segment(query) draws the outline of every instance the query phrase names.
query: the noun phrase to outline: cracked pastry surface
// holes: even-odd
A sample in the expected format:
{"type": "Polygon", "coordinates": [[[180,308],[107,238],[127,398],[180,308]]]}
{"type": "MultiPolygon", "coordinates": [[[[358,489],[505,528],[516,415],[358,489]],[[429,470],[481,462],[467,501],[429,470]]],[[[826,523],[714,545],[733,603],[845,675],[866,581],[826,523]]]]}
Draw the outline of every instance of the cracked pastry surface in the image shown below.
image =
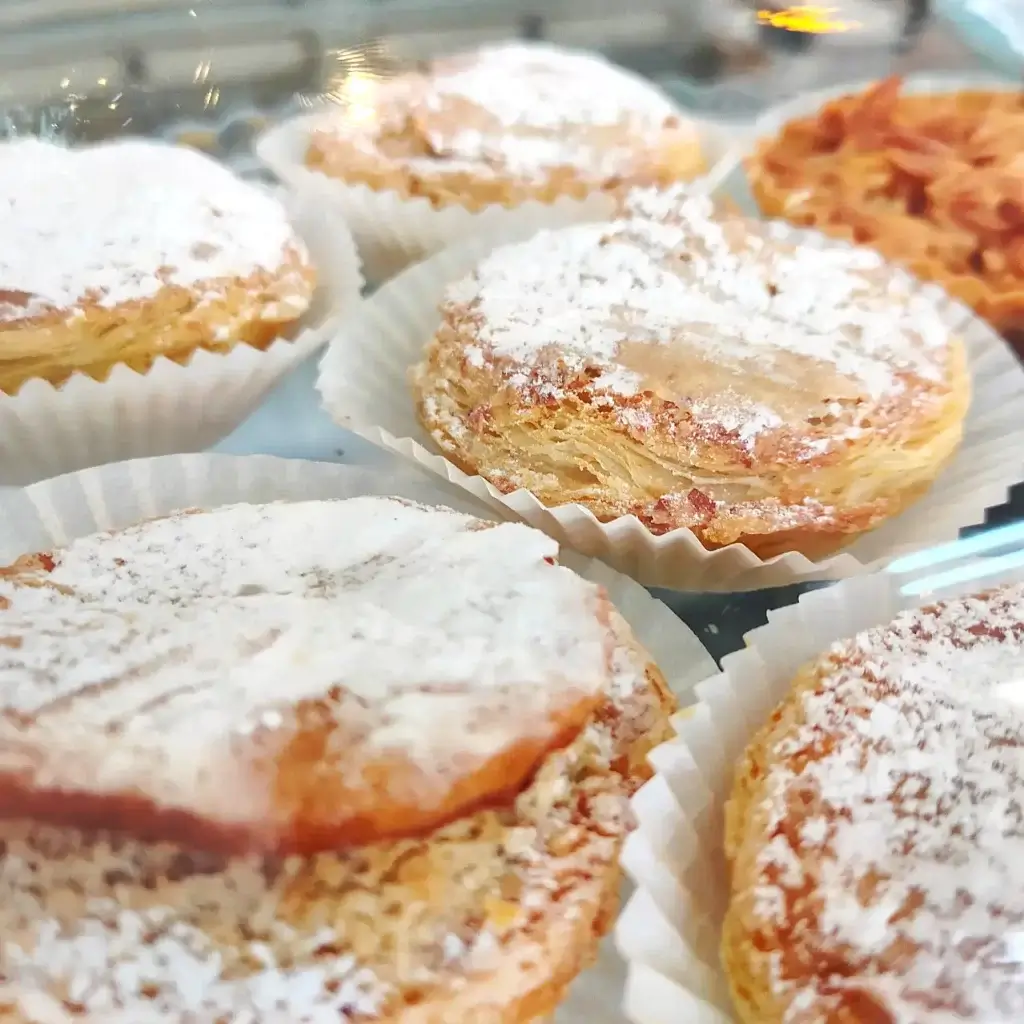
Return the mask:
{"type": "Polygon", "coordinates": [[[788,696],[748,747],[737,768],[732,797],[726,811],[726,853],[732,869],[732,895],[723,933],[723,956],[741,1020],[750,1024],[1012,1024],[1024,1016],[1024,983],[1020,939],[1024,907],[1024,799],[1024,716],[1020,710],[1024,656],[1024,587],[1014,585],[901,614],[894,622],[841,642],[798,673],[788,696]]]}
{"type": "MultiPolygon", "coordinates": [[[[588,964],[615,913],[620,877],[616,856],[629,825],[628,797],[649,773],[645,754],[668,734],[673,702],[663,679],[617,613],[610,608],[595,638],[581,613],[572,624],[600,666],[598,691],[576,733],[546,755],[517,794],[415,834],[304,855],[207,853],[169,833],[160,842],[92,826],[85,830],[25,819],[0,822],[0,1015],[18,1024],[103,1020],[107,1024],[192,1021],[273,1024],[350,1021],[437,1024],[456,1019],[491,1024],[528,1023],[553,1011],[576,974],[588,964]]],[[[225,592],[261,588],[276,597],[303,594],[307,602],[326,601],[322,530],[311,530],[306,505],[323,507],[337,543],[350,536],[337,502],[228,508],[219,524],[202,513],[155,521],[193,532],[207,541],[185,566],[167,562],[171,533],[150,534],[148,546],[125,534],[22,562],[0,587],[8,606],[0,615],[3,624],[19,604],[40,614],[58,600],[87,600],[89,579],[129,616],[169,613],[161,598],[225,602],[225,592]],[[287,508],[301,513],[288,527],[279,516],[287,508]],[[274,517],[274,544],[259,525],[274,517]],[[317,552],[318,574],[303,562],[317,552]]],[[[387,576],[450,518],[448,543],[468,538],[453,528],[470,517],[383,499],[364,499],[363,514],[377,524],[394,514],[385,561],[363,543],[358,566],[333,566],[336,583],[366,569],[387,576]]],[[[501,554],[514,538],[490,525],[467,537],[497,556],[489,571],[534,603],[543,597],[528,575],[509,582],[501,554]]],[[[468,580],[456,596],[451,578],[437,576],[432,601],[462,607],[468,617],[483,598],[468,580]]],[[[572,575],[546,562],[558,547],[535,531],[514,527],[535,536],[547,582],[572,575]]],[[[457,751],[468,743],[452,704],[446,708],[448,748],[457,751]]],[[[243,727],[251,704],[232,694],[238,727],[243,727]]],[[[419,720],[425,733],[440,727],[421,708],[419,720]]],[[[94,723],[97,711],[84,709],[80,690],[78,718],[94,723]]],[[[557,651],[529,655],[558,665],[557,651]]],[[[413,614],[406,605],[391,604],[397,618],[413,614]]],[[[17,660],[18,646],[3,645],[0,652],[17,660]]],[[[495,666],[508,650],[490,649],[495,666]]],[[[469,666],[448,662],[450,676],[469,666]]],[[[335,643],[341,661],[352,649],[335,643]]],[[[228,711],[212,709],[221,727],[228,711]]],[[[558,604],[570,600],[554,583],[558,604]]]]}
{"type": "Polygon", "coordinates": [[[436,207],[460,205],[474,210],[493,203],[511,206],[530,200],[549,202],[561,196],[580,198],[597,191],[617,189],[627,184],[690,180],[706,169],[696,128],[663,93],[651,84],[600,57],[540,43],[517,43],[492,46],[438,60],[425,70],[365,84],[365,93],[324,117],[310,136],[306,165],[333,178],[408,197],[424,196],[436,207]]]}
{"type": "Polygon", "coordinates": [[[542,232],[523,243],[498,248],[444,294],[441,325],[411,375],[419,419],[446,457],[466,472],[479,474],[505,493],[526,488],[548,507],[579,502],[603,522],[633,514],[655,534],[688,527],[710,549],[740,541],[762,557],[797,550],[812,558],[832,552],[899,512],[924,492],[959,446],[970,386],[963,345],[951,333],[932,294],[873,252],[823,238],[817,244],[785,234],[772,222],[746,221],[678,188],[633,191],[616,221],[542,232]]]}
{"type": "Polygon", "coordinates": [[[309,255],[278,200],[195,150],[149,141],[118,141],[72,150],[33,139],[0,145],[0,195],[5,200],[0,217],[0,391],[13,394],[34,377],[59,386],[77,371],[102,381],[117,363],[145,374],[160,355],[183,364],[199,349],[222,353],[241,343],[264,349],[288,331],[310,307],[316,279],[309,255]]]}
{"type": "Polygon", "coordinates": [[[136,834],[147,819],[158,837],[165,828],[198,830],[203,843],[308,850],[422,831],[518,790],[550,749],[563,746],[588,720],[611,678],[610,605],[603,590],[555,563],[558,545],[537,531],[392,499],[240,505],[165,517],[114,533],[85,536],[49,556],[27,558],[0,582],[0,734],[6,753],[0,768],[0,803],[63,823],[126,818],[136,834]]]}

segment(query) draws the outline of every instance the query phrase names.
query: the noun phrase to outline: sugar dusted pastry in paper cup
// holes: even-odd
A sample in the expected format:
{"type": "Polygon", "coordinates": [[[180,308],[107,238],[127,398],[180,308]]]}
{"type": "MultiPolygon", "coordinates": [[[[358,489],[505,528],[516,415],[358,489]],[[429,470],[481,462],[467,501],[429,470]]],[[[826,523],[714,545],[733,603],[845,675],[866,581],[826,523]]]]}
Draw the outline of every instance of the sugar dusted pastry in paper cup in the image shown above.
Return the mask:
{"type": "Polygon", "coordinates": [[[21,483],[66,470],[125,457],[206,448],[238,425],[282,375],[316,349],[332,316],[357,302],[362,281],[353,241],[342,221],[299,197],[279,196],[239,179],[211,159],[192,150],[149,141],[122,141],[73,150],[27,139],[0,146],[0,193],[4,200],[0,293],[0,484],[21,483]]]}
{"type": "Polygon", "coordinates": [[[321,364],[320,389],[336,421],[516,513],[584,553],[607,560],[647,585],[702,589],[740,589],[855,573],[906,548],[950,539],[1001,500],[1021,469],[1006,438],[1019,435],[1014,409],[1024,378],[1005,344],[967,311],[865,249],[715,210],[708,200],[680,189],[634,191],[617,220],[536,233],[520,243],[478,242],[440,254],[387,285],[336,335],[321,364]]]}
{"type": "Polygon", "coordinates": [[[768,625],[747,635],[747,649],[724,658],[722,672],[697,687],[697,704],[675,720],[679,737],[651,754],[657,775],[633,800],[640,826],[627,842],[623,864],[638,886],[618,925],[618,944],[630,965],[625,1011],[633,1024],[771,1024],[849,1020],[922,1024],[1016,1022],[1024,1011],[1015,920],[1021,911],[1020,754],[1024,733],[1020,704],[1024,598],[1019,572],[1002,578],[994,565],[985,593],[964,593],[962,582],[927,598],[901,594],[898,580],[883,573],[806,594],[797,605],[771,613],[768,625]]]}
{"type": "Polygon", "coordinates": [[[305,116],[274,129],[257,146],[262,159],[282,180],[300,191],[308,188],[341,210],[356,236],[370,279],[381,281],[405,265],[475,233],[518,222],[540,226],[598,218],[611,212],[613,194],[628,183],[688,180],[702,174],[718,141],[713,132],[697,126],[651,83],[594,55],[537,43],[503,43],[439,60],[423,71],[409,72],[389,80],[352,76],[343,87],[342,103],[331,109],[305,116]]]}
{"type": "Polygon", "coordinates": [[[620,1024],[621,965],[607,943],[578,995],[566,987],[592,962],[618,908],[618,852],[629,826],[628,796],[650,772],[644,756],[666,733],[668,711],[713,664],[690,630],[637,585],[596,562],[559,555],[557,542],[520,523],[494,522],[472,497],[408,466],[394,473],[265,458],[176,456],[98,467],[0,496],[0,602],[5,641],[0,702],[19,708],[17,742],[0,768],[0,915],[4,928],[2,1004],[16,1024],[91,1011],[125,1022],[185,1016],[421,1024],[457,1020],[531,1024],[557,1008],[563,1024],[620,1024]],[[32,757],[10,771],[14,750],[32,757]],[[37,706],[57,686],[64,699],[37,706]],[[61,670],[78,653],[77,673],[61,670]]]}

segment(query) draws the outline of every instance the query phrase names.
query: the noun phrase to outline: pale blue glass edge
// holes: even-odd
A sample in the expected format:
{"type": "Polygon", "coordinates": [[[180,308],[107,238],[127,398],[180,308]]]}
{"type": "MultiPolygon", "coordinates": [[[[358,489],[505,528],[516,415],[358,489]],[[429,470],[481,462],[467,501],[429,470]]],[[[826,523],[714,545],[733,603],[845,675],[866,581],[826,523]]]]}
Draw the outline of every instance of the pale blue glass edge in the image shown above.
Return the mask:
{"type": "Polygon", "coordinates": [[[971,11],[963,0],[938,0],[936,12],[976,54],[1005,74],[1020,78],[1024,72],[1024,19],[1019,26],[1020,35],[1018,41],[1011,40],[1004,31],[982,16],[971,11]]]}

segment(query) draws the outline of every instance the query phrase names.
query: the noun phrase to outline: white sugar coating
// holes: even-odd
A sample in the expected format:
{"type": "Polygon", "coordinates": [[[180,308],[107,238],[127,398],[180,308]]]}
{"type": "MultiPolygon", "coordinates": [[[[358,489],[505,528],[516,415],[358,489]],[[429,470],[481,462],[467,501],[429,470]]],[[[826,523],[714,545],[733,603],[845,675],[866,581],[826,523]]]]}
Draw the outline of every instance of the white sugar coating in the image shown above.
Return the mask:
{"type": "Polygon", "coordinates": [[[654,127],[661,127],[666,119],[678,115],[678,107],[649,83],[593,54],[570,51],[546,44],[511,43],[482,48],[468,64],[450,73],[435,74],[432,90],[439,96],[458,96],[481,107],[507,127],[523,126],[555,130],[576,124],[614,126],[633,119],[642,120],[654,127]],[[512,84],[522,84],[521,90],[508,87],[512,84]]]}
{"type": "Polygon", "coordinates": [[[237,763],[232,746],[240,736],[289,727],[298,701],[327,701],[333,716],[360,736],[358,750],[326,748],[323,770],[359,772],[360,756],[398,757],[423,769],[423,804],[447,797],[450,775],[550,726],[550,715],[609,686],[607,627],[600,621],[600,590],[566,569],[547,563],[558,554],[558,543],[523,525],[503,524],[483,528],[471,517],[390,499],[360,498],[346,501],[227,506],[208,513],[171,516],[114,534],[82,538],[54,555],[56,566],[46,580],[64,589],[0,586],[11,607],[0,613],[0,629],[18,643],[0,646],[0,700],[17,737],[47,738],[60,745],[36,783],[75,784],[75,765],[89,764],[88,789],[120,793],[129,782],[158,802],[222,820],[265,820],[270,787],[247,784],[249,766],[237,763]]]}
{"type": "Polygon", "coordinates": [[[154,296],[167,284],[191,288],[213,282],[246,278],[259,271],[278,272],[290,251],[306,256],[281,203],[266,191],[236,178],[231,171],[195,150],[151,141],[119,141],[73,150],[32,139],[0,143],[0,320],[57,311],[73,312],[86,303],[109,307],[154,296]]]}
{"type": "MultiPolygon", "coordinates": [[[[886,264],[874,251],[823,238],[820,245],[773,239],[771,225],[716,213],[711,201],[679,186],[668,190],[642,190],[632,193],[623,216],[613,222],[542,231],[525,242],[498,248],[482,261],[474,273],[447,289],[446,302],[468,307],[479,321],[479,347],[469,357],[499,366],[509,384],[543,400],[558,398],[566,381],[587,371],[594,395],[632,396],[651,385],[635,364],[657,360],[650,376],[657,381],[667,362],[706,366],[715,386],[702,393],[692,374],[679,373],[683,380],[671,397],[697,417],[708,418],[748,441],[783,422],[794,392],[809,391],[808,379],[846,390],[837,397],[862,399],[860,413],[870,416],[877,404],[906,392],[908,377],[937,383],[946,379],[951,333],[939,307],[911,276],[886,264]],[[634,349],[632,361],[623,357],[624,346],[634,349]],[[643,346],[648,355],[637,357],[635,346],[643,346]]],[[[858,427],[855,420],[844,425],[845,436],[858,427]]]]}
{"type": "Polygon", "coordinates": [[[798,926],[787,918],[787,891],[813,884],[816,912],[793,934],[820,964],[833,955],[852,967],[844,978],[821,972],[793,984],[777,962],[775,984],[796,999],[788,1021],[821,1020],[844,992],[867,992],[885,1009],[892,1024],[951,1024],[955,1021],[1016,1024],[1024,1018],[1024,639],[1024,586],[1017,585],[900,616],[895,622],[833,647],[823,683],[801,696],[804,723],[775,746],[765,791],[771,803],[771,841],[760,854],[758,905],[770,928],[798,926]],[[805,864],[814,864],[815,878],[809,879],[782,823],[787,809],[803,806],[807,815],[799,837],[805,864]]]}
{"type": "Polygon", "coordinates": [[[651,83],[595,55],[540,43],[514,43],[491,46],[440,61],[425,73],[379,83],[374,95],[378,116],[352,118],[347,109],[329,114],[322,127],[372,148],[381,137],[406,130],[408,118],[427,145],[428,155],[410,154],[405,162],[414,173],[470,174],[484,177],[502,174],[534,181],[545,178],[552,168],[571,168],[588,178],[605,179],[626,171],[645,144],[656,144],[667,127],[678,124],[680,109],[651,83]]]}

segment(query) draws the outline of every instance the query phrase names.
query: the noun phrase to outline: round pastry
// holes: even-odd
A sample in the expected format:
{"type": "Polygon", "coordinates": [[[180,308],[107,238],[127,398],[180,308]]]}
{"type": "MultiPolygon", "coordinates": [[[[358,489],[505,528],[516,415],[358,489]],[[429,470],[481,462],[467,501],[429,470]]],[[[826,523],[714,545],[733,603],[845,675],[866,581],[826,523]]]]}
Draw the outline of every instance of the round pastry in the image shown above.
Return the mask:
{"type": "MultiPolygon", "coordinates": [[[[417,749],[393,753],[411,760],[446,743],[452,769],[496,746],[493,734],[544,730],[543,706],[529,683],[548,681],[556,704],[570,689],[560,672],[584,668],[574,686],[593,695],[588,714],[557,748],[546,750],[517,791],[504,783],[435,828],[303,854],[219,850],[185,841],[180,820],[162,819],[160,839],[138,837],[139,816],[118,820],[112,802],[79,827],[57,822],[45,800],[23,806],[24,818],[0,822],[0,1016],[17,1024],[86,1018],[121,1024],[156,1021],[369,1022],[440,1024],[453,1020],[526,1024],[554,1011],[575,975],[590,962],[615,913],[620,876],[617,854],[630,823],[627,798],[647,775],[646,753],[668,734],[672,701],[661,675],[596,588],[553,564],[558,545],[522,525],[489,525],[455,513],[386,498],[233,508],[179,515],[22,561],[0,585],[6,606],[0,614],[4,723],[29,731],[44,718],[65,752],[81,751],[79,730],[97,730],[111,745],[95,779],[150,787],[155,760],[144,755],[144,739],[175,761],[181,797],[199,807],[194,768],[206,764],[213,732],[250,744],[253,726],[286,731],[298,704],[327,683],[325,650],[337,655],[333,678],[366,705],[346,705],[347,722],[368,723],[363,753],[388,730],[417,749]],[[199,631],[189,651],[159,643],[137,648],[110,627],[90,633],[88,609],[116,610],[131,623],[185,621],[229,602],[252,607],[251,626],[223,618],[220,650],[199,631]],[[319,604],[334,611],[331,635],[310,629],[310,609],[319,604]],[[266,633],[265,606],[280,605],[279,638],[266,633]],[[188,671],[176,690],[164,669],[176,663],[188,671]],[[217,668],[217,692],[202,688],[202,675],[217,668]],[[372,693],[385,695],[387,715],[377,720],[372,693]]],[[[235,802],[252,805],[253,778],[239,789],[235,769],[213,780],[221,797],[200,807],[217,833],[235,802]]],[[[347,752],[322,747],[301,771],[332,776],[347,752]]],[[[378,794],[385,804],[392,796],[378,773],[378,794]]],[[[421,795],[436,810],[435,784],[421,795]]]]}
{"type": "Polygon", "coordinates": [[[0,194],[4,199],[0,221],[4,247],[0,255],[0,390],[13,395],[28,379],[41,378],[57,386],[77,371],[102,381],[116,363],[145,374],[159,355],[184,364],[199,348],[221,353],[242,342],[263,349],[280,337],[309,309],[316,279],[306,249],[291,227],[284,207],[266,191],[237,179],[230,171],[195,150],[147,141],[125,141],[72,150],[30,139],[0,144],[0,194]]]}
{"type": "Polygon", "coordinates": [[[1018,923],[1024,915],[1022,887],[1024,780],[1024,720],[1021,709],[1024,650],[1024,587],[1017,585],[924,608],[840,643],[796,676],[788,697],[753,741],[737,768],[734,791],[726,813],[726,849],[732,872],[732,894],[723,932],[723,954],[740,1019],[747,1024],[952,1024],[1011,1024],[1024,1018],[1018,923]]]}
{"type": "Polygon", "coordinates": [[[676,189],[634,191],[617,221],[542,232],[524,243],[498,248],[445,293],[440,327],[412,375],[419,419],[447,457],[466,472],[479,474],[505,493],[524,488],[548,506],[579,502],[603,522],[633,514],[655,534],[689,527],[708,549],[741,541],[762,558],[793,550],[814,558],[835,550],[900,511],[927,489],[959,444],[970,392],[963,344],[952,336],[934,299],[911,277],[871,251],[714,210],[710,200],[676,189]]]}
{"type": "Polygon", "coordinates": [[[425,196],[435,208],[458,204],[474,211],[491,204],[514,206],[528,200],[548,202],[563,196],[578,198],[631,183],[684,181],[703,173],[705,166],[696,129],[667,97],[649,83],[599,57],[542,44],[518,43],[494,46],[437,61],[424,70],[373,83],[367,95],[325,116],[310,136],[306,166],[344,182],[397,193],[404,197],[425,196]]]}

